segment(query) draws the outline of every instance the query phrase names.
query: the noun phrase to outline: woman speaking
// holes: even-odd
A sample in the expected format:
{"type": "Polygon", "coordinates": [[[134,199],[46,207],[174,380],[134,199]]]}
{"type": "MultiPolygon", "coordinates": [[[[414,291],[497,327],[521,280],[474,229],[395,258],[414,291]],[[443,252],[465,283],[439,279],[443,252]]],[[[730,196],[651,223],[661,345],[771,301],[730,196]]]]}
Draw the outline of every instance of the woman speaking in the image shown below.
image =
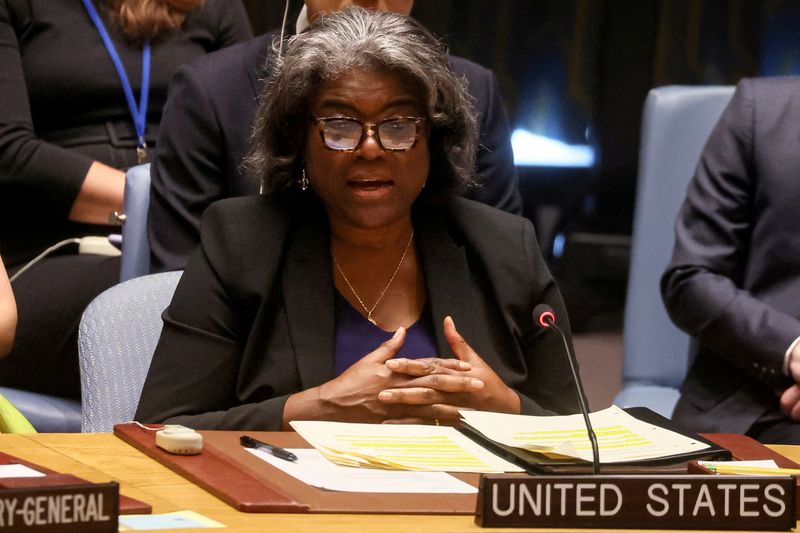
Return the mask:
{"type": "Polygon", "coordinates": [[[250,163],[261,178],[264,195],[218,202],[205,213],[201,245],[191,259],[164,318],[165,325],[143,389],[136,420],[176,423],[200,429],[287,429],[289,421],[313,419],[372,422],[457,423],[459,408],[530,414],[567,413],[577,410],[567,360],[557,336],[547,334],[532,323],[531,310],[543,301],[564,314],[560,294],[541,257],[529,221],[456,196],[472,180],[477,129],[464,88],[448,68],[445,47],[409,17],[352,8],[319,19],[309,31],[292,37],[260,102],[250,163]]]}

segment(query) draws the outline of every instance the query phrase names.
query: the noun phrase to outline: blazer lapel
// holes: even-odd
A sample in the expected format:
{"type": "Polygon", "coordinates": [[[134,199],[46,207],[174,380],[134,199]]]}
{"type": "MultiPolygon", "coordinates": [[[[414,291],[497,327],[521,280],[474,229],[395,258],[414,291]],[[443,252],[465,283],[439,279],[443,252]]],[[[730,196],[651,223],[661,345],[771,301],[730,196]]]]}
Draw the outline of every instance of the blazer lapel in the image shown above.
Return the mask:
{"type": "Polygon", "coordinates": [[[434,329],[440,357],[454,357],[443,333],[443,319],[448,315],[452,317],[459,332],[468,340],[476,331],[475,318],[470,298],[471,277],[464,246],[455,242],[440,217],[431,215],[419,224],[415,224],[423,271],[425,277],[434,329]]]}
{"type": "Polygon", "coordinates": [[[334,377],[333,353],[335,348],[334,299],[328,231],[325,224],[321,224],[311,216],[304,219],[292,236],[287,253],[282,284],[283,294],[292,344],[294,348],[302,388],[305,389],[320,385],[334,377]]]}

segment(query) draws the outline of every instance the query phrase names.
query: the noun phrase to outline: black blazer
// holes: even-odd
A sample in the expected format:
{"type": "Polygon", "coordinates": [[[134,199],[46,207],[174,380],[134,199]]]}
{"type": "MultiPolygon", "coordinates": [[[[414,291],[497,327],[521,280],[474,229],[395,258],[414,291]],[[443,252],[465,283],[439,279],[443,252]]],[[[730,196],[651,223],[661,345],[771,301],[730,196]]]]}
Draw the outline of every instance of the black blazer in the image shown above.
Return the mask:
{"type": "Polygon", "coordinates": [[[707,143],[676,224],[676,241],[672,260],[661,282],[666,307],[675,323],[697,339],[699,351],[682,388],[682,396],[672,418],[696,431],[744,433],[762,413],[779,410],[776,391],[784,391],[792,382],[781,373],[785,351],[800,334],[800,238],[797,215],[800,204],[800,78],[743,79],[707,143]]]}
{"type": "MultiPolygon", "coordinates": [[[[334,293],[327,218],[316,202],[251,196],[222,201],[209,208],[204,218],[201,245],[192,256],[164,318],[165,326],[146,379],[136,417],[137,421],[180,423],[194,428],[280,430],[284,403],[290,394],[322,384],[334,377],[333,356],[335,345],[334,293]]],[[[573,413],[578,409],[567,360],[559,336],[532,324],[531,310],[542,301],[551,305],[562,318],[563,326],[569,331],[562,299],[538,249],[532,225],[528,220],[459,197],[443,208],[419,210],[414,216],[415,236],[426,282],[440,356],[453,357],[440,326],[445,315],[451,315],[463,336],[505,382],[519,393],[524,414],[573,413]]]]}
{"type": "MultiPolygon", "coordinates": [[[[278,32],[268,34],[206,56],[180,69],[171,84],[169,97],[162,118],[155,161],[152,167],[152,183],[148,222],[148,236],[151,249],[151,268],[153,272],[181,269],[199,241],[200,220],[204,210],[215,200],[259,192],[259,184],[242,170],[241,163],[249,148],[249,139],[260,93],[268,73],[266,67],[274,51],[271,46],[278,32]]],[[[516,214],[522,214],[522,203],[517,187],[517,173],[514,165],[507,120],[496,79],[492,72],[472,62],[451,56],[450,63],[456,73],[466,78],[479,116],[480,146],[477,156],[477,169],[480,186],[468,192],[468,197],[516,214]]]]}

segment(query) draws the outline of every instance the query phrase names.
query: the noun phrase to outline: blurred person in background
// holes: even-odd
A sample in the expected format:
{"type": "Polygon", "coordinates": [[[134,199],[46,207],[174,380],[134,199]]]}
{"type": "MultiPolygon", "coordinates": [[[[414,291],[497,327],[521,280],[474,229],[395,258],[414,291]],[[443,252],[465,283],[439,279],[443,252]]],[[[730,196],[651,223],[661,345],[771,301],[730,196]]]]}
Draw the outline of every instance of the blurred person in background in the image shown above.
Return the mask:
{"type": "MultiPolygon", "coordinates": [[[[179,66],[199,56],[252,37],[241,0],[0,0],[0,162],[0,249],[11,275],[46,249],[65,240],[119,231],[109,225],[110,214],[123,211],[124,169],[149,160],[158,136],[158,126],[166,97],[168,83],[179,66]]],[[[77,359],[77,327],[84,308],[99,293],[119,281],[119,257],[77,254],[77,245],[71,243],[25,272],[13,283],[20,317],[13,352],[0,363],[0,384],[74,399],[81,397],[77,359]]]]}

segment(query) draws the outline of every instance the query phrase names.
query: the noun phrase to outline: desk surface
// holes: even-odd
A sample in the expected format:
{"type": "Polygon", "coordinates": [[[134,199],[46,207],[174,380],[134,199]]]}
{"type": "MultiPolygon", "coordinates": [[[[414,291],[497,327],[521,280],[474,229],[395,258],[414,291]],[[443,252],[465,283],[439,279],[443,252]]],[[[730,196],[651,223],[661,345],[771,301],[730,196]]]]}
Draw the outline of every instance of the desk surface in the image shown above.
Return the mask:
{"type": "MultiPolygon", "coordinates": [[[[282,531],[318,533],[364,531],[403,532],[448,533],[486,531],[501,533],[499,529],[483,530],[475,525],[471,516],[393,515],[338,515],[256,514],[240,513],[133,448],[111,434],[58,434],[0,435],[0,450],[51,469],[73,474],[94,482],[118,481],[124,494],[151,504],[155,513],[193,510],[228,526],[228,531],[247,532],[282,531]]],[[[800,446],[772,446],[776,451],[800,463],[800,446]]],[[[179,531],[213,531],[196,529],[179,531]]],[[[566,530],[548,529],[554,533],[566,530]]],[[[634,533],[638,530],[623,530],[629,533],[634,533]]],[[[516,529],[512,531],[535,531],[516,529]]]]}

